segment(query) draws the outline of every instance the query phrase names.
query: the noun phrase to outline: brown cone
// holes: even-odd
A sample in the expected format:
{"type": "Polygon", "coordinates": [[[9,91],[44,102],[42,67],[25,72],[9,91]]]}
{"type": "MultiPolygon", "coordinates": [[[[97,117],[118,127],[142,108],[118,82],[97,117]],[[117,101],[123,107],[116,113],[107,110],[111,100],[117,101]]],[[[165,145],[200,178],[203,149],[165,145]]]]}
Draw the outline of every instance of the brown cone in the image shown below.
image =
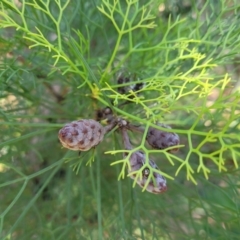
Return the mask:
{"type": "Polygon", "coordinates": [[[80,151],[87,151],[93,147],[99,144],[103,139],[105,132],[105,131],[102,125],[98,122],[94,120],[90,119],[83,119],[81,120],[72,122],[67,124],[61,129],[60,130],[58,134],[59,139],[63,146],[63,147],[67,148],[71,150],[80,151]]]}
{"type": "MultiPolygon", "coordinates": [[[[179,136],[175,133],[164,131],[151,127],[150,127],[147,134],[146,139],[150,146],[151,145],[153,148],[158,149],[166,149],[166,148],[174,146],[179,145],[180,141],[179,136]]],[[[171,129],[171,127],[167,125],[163,124],[159,124],[159,126],[167,129],[171,129]]],[[[168,151],[172,153],[179,151],[178,150],[178,148],[174,148],[170,150],[168,151]]]]}
{"type": "MultiPolygon", "coordinates": [[[[151,170],[145,167],[142,171],[142,175],[140,176],[133,173],[139,170],[145,165],[146,161],[146,157],[144,153],[140,151],[136,151],[131,154],[131,155],[129,159],[130,168],[128,168],[128,172],[130,177],[133,179],[137,178],[136,182],[139,186],[143,188],[147,184],[149,176],[151,170]]],[[[153,178],[151,178],[146,188],[147,191],[152,193],[157,194],[164,192],[167,190],[167,182],[165,178],[160,174],[156,172],[153,172],[153,178]]],[[[128,130],[123,127],[121,130],[124,146],[126,150],[131,150],[132,148],[127,131],[128,130]]],[[[154,161],[149,159],[149,165],[150,165],[152,169],[159,169],[154,161]]],[[[128,153],[123,153],[125,159],[128,155],[128,153]]]]}
{"type": "MultiPolygon", "coordinates": [[[[156,172],[153,172],[153,174],[154,182],[151,178],[146,188],[147,191],[155,194],[159,194],[165,192],[167,189],[167,182],[165,178],[160,174],[156,172]]],[[[129,173],[131,178],[134,179],[137,177],[136,174],[130,174],[133,172],[137,171],[142,168],[146,161],[146,156],[140,151],[135,151],[130,157],[130,169],[128,169],[128,173],[129,173]]],[[[142,176],[138,177],[136,181],[139,186],[143,188],[146,184],[148,180],[150,172],[149,168],[145,168],[142,172],[142,176]]],[[[156,164],[153,160],[149,160],[149,162],[150,166],[154,169],[158,169],[157,165],[156,164]]]]}

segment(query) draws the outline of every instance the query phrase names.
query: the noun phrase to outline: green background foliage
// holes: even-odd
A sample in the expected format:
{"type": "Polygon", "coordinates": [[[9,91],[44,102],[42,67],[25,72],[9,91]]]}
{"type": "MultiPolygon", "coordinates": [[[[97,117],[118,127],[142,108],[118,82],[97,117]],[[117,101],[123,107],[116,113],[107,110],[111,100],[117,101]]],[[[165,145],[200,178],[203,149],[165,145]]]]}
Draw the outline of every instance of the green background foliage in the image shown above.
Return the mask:
{"type": "Polygon", "coordinates": [[[239,191],[239,166],[240,149],[239,118],[240,114],[239,73],[240,25],[239,14],[240,6],[237,0],[204,1],[182,0],[158,0],[146,1],[128,0],[76,1],[64,0],[35,0],[31,1],[1,0],[0,5],[0,128],[1,135],[0,150],[0,184],[1,188],[0,233],[1,239],[157,239],[165,240],[180,239],[239,239],[240,230],[239,191]],[[168,180],[168,191],[161,195],[154,195],[134,186],[125,172],[126,159],[122,159],[123,146],[120,133],[111,131],[97,148],[80,154],[62,149],[57,137],[58,130],[66,123],[81,118],[94,118],[96,110],[110,105],[116,115],[147,128],[161,122],[172,125],[172,132],[179,134],[181,141],[179,152],[173,155],[165,150],[152,150],[146,143],[142,134],[129,133],[135,149],[140,149],[156,161],[162,173],[168,180]],[[119,94],[117,80],[118,72],[131,72],[132,83],[145,82],[145,87],[136,93],[119,94]],[[120,107],[126,101],[132,102],[120,107]]]}

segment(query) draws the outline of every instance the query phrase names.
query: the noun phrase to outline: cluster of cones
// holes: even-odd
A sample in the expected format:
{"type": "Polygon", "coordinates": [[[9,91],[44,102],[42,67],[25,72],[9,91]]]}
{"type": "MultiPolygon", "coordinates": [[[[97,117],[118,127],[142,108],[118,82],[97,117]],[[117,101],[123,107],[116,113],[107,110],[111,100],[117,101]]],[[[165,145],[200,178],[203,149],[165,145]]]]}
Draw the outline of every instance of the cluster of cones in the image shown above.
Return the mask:
{"type": "MultiPolygon", "coordinates": [[[[131,124],[124,119],[114,116],[111,109],[107,107],[107,108],[99,110],[97,113],[97,121],[92,119],[84,119],[67,123],[59,132],[58,137],[64,148],[77,151],[87,151],[96,146],[103,140],[106,133],[114,129],[118,129],[121,133],[124,149],[129,151],[123,154],[123,157],[129,159],[128,170],[129,175],[132,179],[136,179],[136,183],[141,187],[152,193],[157,194],[161,193],[167,190],[167,186],[166,179],[160,174],[156,163],[152,159],[147,159],[145,154],[141,151],[131,151],[133,148],[129,138],[128,131],[136,131],[144,133],[145,128],[131,124]],[[102,126],[98,121],[102,120],[103,118],[108,123],[106,126],[102,126]]],[[[156,149],[165,149],[174,154],[178,149],[177,145],[180,143],[179,136],[175,133],[167,131],[170,127],[164,124],[158,124],[164,131],[149,126],[146,138],[146,140],[150,146],[156,149]]]]}

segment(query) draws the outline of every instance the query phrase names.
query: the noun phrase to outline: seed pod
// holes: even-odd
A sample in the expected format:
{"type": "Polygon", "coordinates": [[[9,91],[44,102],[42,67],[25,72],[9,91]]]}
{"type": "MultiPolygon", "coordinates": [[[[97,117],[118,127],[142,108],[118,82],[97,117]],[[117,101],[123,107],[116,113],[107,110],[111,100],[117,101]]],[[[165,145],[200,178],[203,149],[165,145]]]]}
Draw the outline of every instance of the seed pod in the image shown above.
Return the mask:
{"type": "MultiPolygon", "coordinates": [[[[117,84],[122,84],[129,83],[130,81],[130,76],[125,76],[127,75],[120,74],[117,79],[117,84]]],[[[124,94],[128,93],[128,92],[133,88],[129,85],[125,86],[118,87],[118,89],[117,89],[119,93],[124,94]]]]}
{"type": "MultiPolygon", "coordinates": [[[[164,192],[167,190],[167,182],[165,178],[160,174],[156,172],[153,172],[153,176],[154,180],[152,178],[149,182],[146,188],[147,191],[152,193],[157,194],[164,192]]],[[[142,168],[146,161],[146,156],[140,151],[135,151],[130,157],[130,169],[128,169],[128,173],[129,173],[131,178],[134,179],[137,177],[136,174],[130,174],[142,168]]],[[[136,182],[139,186],[143,188],[146,184],[148,180],[150,173],[150,168],[146,168],[142,170],[142,176],[137,178],[136,182]]],[[[149,159],[149,163],[152,168],[155,169],[159,169],[154,161],[149,159]]]]}
{"type": "MultiPolygon", "coordinates": [[[[151,127],[150,127],[147,134],[146,139],[150,146],[151,145],[153,148],[158,149],[166,149],[166,148],[174,146],[179,145],[180,141],[179,136],[175,133],[164,131],[151,127]]],[[[159,126],[160,126],[167,129],[171,129],[171,127],[167,125],[163,124],[159,124],[159,126]]],[[[174,153],[178,151],[178,148],[174,148],[170,150],[169,151],[169,152],[174,153]]]]}
{"type": "Polygon", "coordinates": [[[105,120],[108,122],[106,123],[111,123],[114,119],[115,117],[113,113],[111,108],[110,107],[106,107],[102,109],[98,109],[96,112],[95,119],[98,121],[105,120]]]}
{"type": "Polygon", "coordinates": [[[65,125],[59,132],[58,135],[59,139],[63,146],[63,147],[67,148],[71,150],[80,151],[87,151],[93,147],[99,144],[103,139],[105,132],[105,131],[102,125],[98,122],[94,120],[90,119],[81,119],[83,120],[74,121],[65,125]]]}
{"type": "MultiPolygon", "coordinates": [[[[146,188],[146,190],[152,193],[157,194],[161,193],[167,190],[167,184],[166,180],[163,176],[156,172],[153,172],[153,176],[154,180],[152,179],[151,178],[146,188]]],[[[137,177],[136,174],[130,174],[141,169],[144,164],[145,166],[146,158],[145,154],[140,151],[135,151],[137,152],[132,153],[129,159],[130,163],[130,168],[128,169],[128,173],[129,173],[131,178],[134,179],[137,177]]],[[[143,188],[146,184],[148,180],[150,172],[150,169],[146,168],[142,170],[142,176],[138,177],[136,181],[136,182],[139,186],[143,188]]],[[[131,150],[132,148],[127,132],[126,128],[123,127],[121,130],[123,139],[124,146],[126,150],[131,150]]],[[[154,161],[149,159],[149,163],[152,168],[157,169],[159,169],[154,161]]],[[[127,157],[128,153],[124,153],[124,157],[127,157]]]]}
{"type": "Polygon", "coordinates": [[[139,81],[136,76],[135,74],[125,73],[122,72],[118,75],[117,80],[117,84],[127,84],[127,85],[119,87],[117,89],[119,93],[123,94],[127,94],[132,90],[134,92],[136,92],[143,88],[145,84],[142,82],[132,83],[131,85],[129,84],[133,81],[135,82],[136,80],[139,81]]]}

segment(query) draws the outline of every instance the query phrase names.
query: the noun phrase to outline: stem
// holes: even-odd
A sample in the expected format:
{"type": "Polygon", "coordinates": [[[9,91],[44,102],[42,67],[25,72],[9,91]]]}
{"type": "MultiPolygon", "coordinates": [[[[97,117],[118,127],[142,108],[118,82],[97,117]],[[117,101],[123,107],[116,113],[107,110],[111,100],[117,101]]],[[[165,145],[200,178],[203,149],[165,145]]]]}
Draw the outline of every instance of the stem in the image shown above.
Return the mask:
{"type": "Polygon", "coordinates": [[[134,125],[129,123],[128,125],[128,129],[130,129],[130,130],[138,132],[143,133],[145,132],[145,128],[143,127],[134,125]]]}
{"type": "Polygon", "coordinates": [[[115,120],[114,122],[113,122],[108,125],[104,127],[105,133],[105,134],[109,132],[114,128],[116,127],[117,123],[115,120]]]}
{"type": "Polygon", "coordinates": [[[123,142],[124,146],[126,150],[130,150],[132,149],[132,145],[131,145],[127,131],[128,130],[124,127],[122,127],[121,130],[123,142]]]}

